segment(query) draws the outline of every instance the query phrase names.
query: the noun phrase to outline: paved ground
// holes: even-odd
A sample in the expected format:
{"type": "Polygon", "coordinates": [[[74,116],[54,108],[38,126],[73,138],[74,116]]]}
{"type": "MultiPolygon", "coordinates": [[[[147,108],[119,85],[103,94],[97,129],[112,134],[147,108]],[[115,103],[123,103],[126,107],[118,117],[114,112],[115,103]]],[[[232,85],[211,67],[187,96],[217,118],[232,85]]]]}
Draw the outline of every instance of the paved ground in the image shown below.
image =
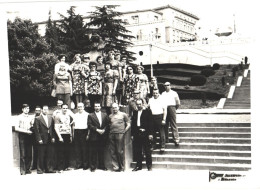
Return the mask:
{"type": "Polygon", "coordinates": [[[250,189],[251,181],[256,180],[250,172],[228,172],[214,171],[219,174],[225,174],[242,175],[245,177],[236,178],[236,181],[232,183],[213,181],[209,182],[209,171],[183,170],[169,170],[155,169],[149,173],[146,169],[136,172],[129,171],[117,173],[119,172],[102,171],[98,170],[94,173],[89,171],[77,170],[68,171],[60,174],[41,174],[43,175],[32,174],[24,176],[17,175],[13,175],[13,179],[15,179],[15,185],[21,189],[21,187],[26,187],[26,190],[33,189],[41,190],[46,188],[47,185],[50,189],[68,189],[72,190],[85,189],[97,190],[102,189],[110,190],[125,189],[154,189],[158,190],[165,189],[192,189],[199,187],[198,189],[207,189],[223,185],[227,186],[238,187],[235,189],[250,189]],[[25,184],[32,184],[29,186],[25,184]]]}

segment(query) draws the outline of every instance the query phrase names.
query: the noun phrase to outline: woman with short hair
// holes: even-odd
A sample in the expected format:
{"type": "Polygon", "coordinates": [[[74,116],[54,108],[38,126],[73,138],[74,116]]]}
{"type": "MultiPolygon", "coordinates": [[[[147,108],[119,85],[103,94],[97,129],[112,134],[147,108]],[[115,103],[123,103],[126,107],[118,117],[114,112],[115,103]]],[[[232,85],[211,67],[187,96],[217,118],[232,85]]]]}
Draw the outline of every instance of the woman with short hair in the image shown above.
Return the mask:
{"type": "Polygon", "coordinates": [[[104,76],[104,80],[103,97],[102,106],[108,108],[107,111],[109,115],[111,113],[110,110],[112,103],[117,102],[119,101],[116,98],[116,92],[119,76],[119,74],[117,70],[113,70],[111,69],[111,65],[108,61],[106,64],[105,62],[105,68],[106,70],[104,76]]]}
{"type": "Polygon", "coordinates": [[[94,103],[96,102],[100,102],[101,101],[102,89],[102,78],[100,74],[101,73],[96,70],[97,68],[97,64],[94,62],[90,62],[89,65],[90,70],[88,76],[85,80],[85,95],[89,97],[88,98],[90,101],[90,103],[92,111],[93,111],[94,107],[94,103]]]}
{"type": "Polygon", "coordinates": [[[125,79],[124,77],[123,90],[123,97],[122,104],[124,105],[128,105],[128,102],[131,97],[133,97],[133,93],[135,89],[139,89],[139,85],[138,80],[139,80],[135,74],[134,74],[133,70],[133,66],[128,66],[126,71],[127,73],[125,79]]]}
{"type": "Polygon", "coordinates": [[[74,63],[73,63],[70,65],[72,73],[72,79],[73,83],[72,88],[74,96],[75,94],[76,104],[75,104],[77,107],[78,103],[83,102],[84,90],[85,92],[84,83],[84,79],[81,73],[83,69],[83,67],[80,56],[79,54],[76,54],[74,58],[74,63]]]}
{"type": "Polygon", "coordinates": [[[137,73],[136,75],[139,80],[138,81],[139,84],[140,98],[142,98],[146,99],[148,94],[150,94],[149,84],[147,75],[143,73],[144,69],[144,67],[142,66],[137,66],[137,73]]]}

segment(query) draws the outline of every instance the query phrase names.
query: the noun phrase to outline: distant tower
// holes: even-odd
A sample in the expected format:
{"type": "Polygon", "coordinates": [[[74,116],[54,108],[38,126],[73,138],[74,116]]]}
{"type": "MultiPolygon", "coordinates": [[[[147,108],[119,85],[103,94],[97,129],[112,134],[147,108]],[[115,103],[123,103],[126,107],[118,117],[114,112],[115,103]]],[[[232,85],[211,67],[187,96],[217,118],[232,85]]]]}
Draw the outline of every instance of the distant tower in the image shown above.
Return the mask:
{"type": "Polygon", "coordinates": [[[236,27],[235,18],[235,14],[233,14],[234,20],[234,31],[232,32],[236,33],[236,27]]]}

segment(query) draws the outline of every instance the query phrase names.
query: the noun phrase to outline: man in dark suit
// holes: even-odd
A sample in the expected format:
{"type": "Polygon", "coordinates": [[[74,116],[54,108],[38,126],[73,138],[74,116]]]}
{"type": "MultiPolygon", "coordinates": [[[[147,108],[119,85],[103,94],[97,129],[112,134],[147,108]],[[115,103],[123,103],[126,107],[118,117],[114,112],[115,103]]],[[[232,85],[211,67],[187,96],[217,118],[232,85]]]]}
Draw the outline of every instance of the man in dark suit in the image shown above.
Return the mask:
{"type": "Polygon", "coordinates": [[[144,150],[146,158],[146,165],[148,169],[148,171],[152,171],[152,167],[151,146],[151,142],[153,139],[153,130],[152,126],[149,121],[151,120],[151,114],[150,110],[146,109],[144,109],[142,99],[137,99],[136,103],[138,110],[134,110],[132,119],[131,128],[131,134],[133,138],[133,143],[136,154],[137,162],[136,167],[131,171],[135,171],[142,170],[142,162],[143,158],[142,153],[142,148],[144,148],[144,150]]]}
{"type": "Polygon", "coordinates": [[[54,147],[53,143],[55,142],[54,131],[54,122],[53,118],[49,115],[48,114],[49,111],[48,106],[44,105],[42,110],[42,114],[39,116],[35,118],[34,126],[36,142],[38,143],[38,153],[37,170],[37,174],[41,174],[45,172],[50,173],[56,173],[53,169],[54,165],[53,160],[54,151],[54,147]]]}
{"type": "Polygon", "coordinates": [[[95,172],[96,168],[104,170],[107,170],[104,164],[104,147],[106,146],[107,136],[107,131],[109,123],[108,117],[106,113],[101,112],[101,107],[100,103],[94,103],[94,109],[95,111],[88,116],[88,124],[89,132],[87,136],[87,140],[89,140],[90,158],[89,163],[90,161],[90,168],[91,172],[95,172]]]}

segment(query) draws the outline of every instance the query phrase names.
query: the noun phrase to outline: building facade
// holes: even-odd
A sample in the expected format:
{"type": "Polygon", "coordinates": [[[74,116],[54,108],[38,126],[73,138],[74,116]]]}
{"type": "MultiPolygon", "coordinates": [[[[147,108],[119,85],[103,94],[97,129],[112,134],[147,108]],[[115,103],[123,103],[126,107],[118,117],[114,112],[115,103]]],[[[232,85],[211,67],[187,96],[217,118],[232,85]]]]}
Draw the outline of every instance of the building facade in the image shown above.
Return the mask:
{"type": "Polygon", "coordinates": [[[123,14],[120,18],[128,23],[125,27],[132,32],[132,35],[136,37],[135,42],[145,41],[165,43],[172,43],[193,40],[196,38],[196,24],[199,19],[198,17],[190,13],[169,5],[160,7],[153,9],[141,10],[125,12],[123,14]]]}

